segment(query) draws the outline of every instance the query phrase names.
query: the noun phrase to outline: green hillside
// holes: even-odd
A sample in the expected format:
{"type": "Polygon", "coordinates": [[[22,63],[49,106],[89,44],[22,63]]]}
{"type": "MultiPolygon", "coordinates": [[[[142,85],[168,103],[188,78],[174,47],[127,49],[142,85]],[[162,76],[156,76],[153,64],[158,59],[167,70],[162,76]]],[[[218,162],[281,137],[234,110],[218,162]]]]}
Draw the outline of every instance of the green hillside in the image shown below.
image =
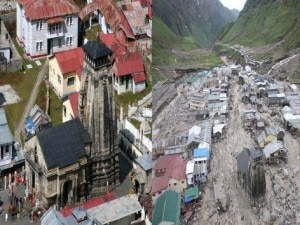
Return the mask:
{"type": "Polygon", "coordinates": [[[270,1],[262,0],[248,0],[243,11],[241,12],[240,16],[234,24],[225,35],[220,35],[222,39],[221,42],[228,43],[240,44],[248,46],[262,46],[275,43],[283,40],[282,47],[286,52],[291,49],[300,47],[300,7],[299,0],[287,0],[283,1],[277,0],[270,1]]]}
{"type": "Polygon", "coordinates": [[[196,41],[203,47],[209,47],[213,43],[215,38],[219,31],[226,23],[230,22],[235,21],[236,17],[232,11],[224,7],[219,0],[191,0],[187,1],[177,0],[156,0],[153,5],[153,11],[155,17],[159,17],[176,35],[184,37],[189,36],[193,36],[196,41]]]}
{"type": "Polygon", "coordinates": [[[199,47],[197,43],[194,39],[193,37],[181,37],[176,35],[164,24],[160,18],[154,16],[153,21],[153,44],[152,48],[153,58],[153,65],[166,65],[173,64],[177,61],[175,61],[175,57],[172,53],[172,49],[183,50],[190,50],[199,47]]]}

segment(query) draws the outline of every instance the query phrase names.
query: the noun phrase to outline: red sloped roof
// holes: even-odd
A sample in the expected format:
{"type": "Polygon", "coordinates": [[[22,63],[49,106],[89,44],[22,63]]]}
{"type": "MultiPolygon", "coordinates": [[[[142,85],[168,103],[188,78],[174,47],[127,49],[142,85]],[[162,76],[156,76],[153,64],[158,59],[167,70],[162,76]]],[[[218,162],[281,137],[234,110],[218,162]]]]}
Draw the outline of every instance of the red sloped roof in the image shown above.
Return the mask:
{"type": "Polygon", "coordinates": [[[51,24],[59,22],[64,22],[64,19],[61,17],[54,17],[56,18],[52,18],[47,20],[47,24],[51,24]]]}
{"type": "Polygon", "coordinates": [[[80,80],[81,78],[81,71],[83,66],[84,58],[84,52],[82,48],[80,47],[66,51],[55,53],[55,56],[61,70],[62,74],[64,74],[75,71],[79,77],[80,80]]]}
{"type": "Polygon", "coordinates": [[[116,70],[117,68],[116,75],[118,76],[122,76],[129,75],[141,72],[144,72],[144,67],[142,57],[139,52],[131,52],[133,53],[129,53],[119,56],[116,57],[116,62],[115,60],[116,66],[116,70]]]}
{"type": "Polygon", "coordinates": [[[151,193],[156,193],[162,190],[167,188],[168,186],[169,178],[167,177],[156,177],[158,178],[154,178],[151,183],[151,193]]]}
{"type": "Polygon", "coordinates": [[[74,116],[77,117],[78,115],[78,104],[79,92],[76,92],[71,94],[68,96],[69,102],[70,100],[71,107],[73,111],[74,116]]]}
{"type": "Polygon", "coordinates": [[[150,0],[149,0],[148,7],[148,16],[151,20],[152,18],[152,0],[151,1],[150,3],[150,0]]]}
{"type": "Polygon", "coordinates": [[[112,0],[94,0],[94,1],[88,4],[80,11],[79,16],[82,19],[89,15],[98,9],[104,16],[105,18],[106,23],[109,24],[113,31],[116,32],[121,29],[126,33],[126,36],[134,39],[134,35],[125,17],[121,11],[112,0]]]}
{"type": "Polygon", "coordinates": [[[135,83],[137,83],[141,82],[146,81],[146,76],[144,72],[139,72],[141,73],[133,74],[132,76],[135,83]]]}
{"type": "Polygon", "coordinates": [[[29,20],[35,20],[49,18],[61,16],[74,14],[78,14],[80,11],[78,7],[73,1],[69,0],[21,0],[17,0],[19,4],[20,4],[24,7],[25,13],[26,18],[29,18],[29,20]]]}
{"type": "Polygon", "coordinates": [[[134,39],[135,37],[133,32],[128,21],[125,16],[122,10],[120,13],[119,11],[120,17],[120,22],[119,26],[121,30],[122,29],[125,32],[126,36],[134,39]]]}
{"type": "Polygon", "coordinates": [[[111,49],[114,54],[114,56],[119,56],[124,54],[125,52],[125,47],[119,42],[118,38],[114,33],[108,34],[100,33],[99,38],[103,43],[111,49]]]}
{"type": "MultiPolygon", "coordinates": [[[[87,210],[102,204],[113,200],[117,198],[115,193],[111,192],[110,191],[107,195],[99,197],[89,200],[85,202],[81,205],[86,211],[87,210]]],[[[80,205],[74,205],[66,209],[60,211],[61,214],[65,217],[67,217],[71,215],[73,210],[80,206],[80,205]]]]}
{"type": "Polygon", "coordinates": [[[105,44],[106,45],[109,47],[114,45],[118,43],[116,41],[115,34],[113,33],[107,33],[109,34],[100,33],[99,37],[105,44]]]}
{"type": "Polygon", "coordinates": [[[185,179],[186,175],[185,173],[186,169],[186,162],[178,155],[166,155],[168,156],[164,156],[158,159],[157,163],[155,164],[154,171],[158,170],[159,169],[165,169],[165,172],[163,176],[165,176],[171,178],[171,177],[177,180],[180,180],[185,179]]]}

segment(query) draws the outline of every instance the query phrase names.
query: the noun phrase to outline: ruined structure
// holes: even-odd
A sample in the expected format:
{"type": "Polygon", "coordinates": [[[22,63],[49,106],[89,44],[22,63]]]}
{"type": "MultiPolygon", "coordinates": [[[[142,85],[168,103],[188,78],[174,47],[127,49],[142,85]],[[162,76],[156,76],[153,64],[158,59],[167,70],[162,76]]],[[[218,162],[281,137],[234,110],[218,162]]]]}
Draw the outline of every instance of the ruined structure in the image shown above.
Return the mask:
{"type": "Polygon", "coordinates": [[[111,50],[104,44],[100,40],[86,42],[88,43],[82,47],[84,48],[85,55],[79,100],[79,117],[91,135],[92,141],[92,146],[91,153],[88,158],[87,177],[89,198],[101,195],[106,194],[108,188],[110,189],[115,187],[119,182],[119,157],[118,159],[119,149],[117,143],[117,122],[115,110],[114,93],[112,83],[112,77],[109,71],[109,68],[111,63],[110,58],[112,54],[111,50]]]}
{"type": "Polygon", "coordinates": [[[251,200],[251,201],[255,202],[266,194],[266,187],[265,174],[263,160],[263,153],[257,148],[244,148],[242,152],[241,151],[237,157],[238,181],[241,186],[247,193],[251,200]]]}

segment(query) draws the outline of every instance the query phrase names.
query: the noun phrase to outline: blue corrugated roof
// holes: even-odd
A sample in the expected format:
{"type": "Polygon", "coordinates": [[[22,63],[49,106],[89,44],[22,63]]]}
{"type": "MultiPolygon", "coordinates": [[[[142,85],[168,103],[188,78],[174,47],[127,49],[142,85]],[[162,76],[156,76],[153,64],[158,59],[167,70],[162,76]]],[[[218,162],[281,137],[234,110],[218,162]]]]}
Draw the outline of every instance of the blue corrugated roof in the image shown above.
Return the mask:
{"type": "Polygon", "coordinates": [[[196,148],[198,149],[194,149],[193,156],[194,158],[205,157],[208,159],[210,158],[210,153],[208,148],[196,148]]]}

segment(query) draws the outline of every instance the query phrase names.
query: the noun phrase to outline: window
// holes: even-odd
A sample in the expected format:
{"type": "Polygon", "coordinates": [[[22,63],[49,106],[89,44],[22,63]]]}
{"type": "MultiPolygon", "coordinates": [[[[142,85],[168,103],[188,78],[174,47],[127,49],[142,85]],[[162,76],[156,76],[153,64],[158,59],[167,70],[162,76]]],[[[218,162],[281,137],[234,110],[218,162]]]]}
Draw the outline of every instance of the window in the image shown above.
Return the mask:
{"type": "Polygon", "coordinates": [[[68,86],[73,85],[75,82],[75,77],[70,77],[69,79],[68,77],[67,84],[68,86]]]}
{"type": "Polygon", "coordinates": [[[62,46],[62,41],[60,37],[58,40],[58,45],[60,49],[62,46]]]}
{"type": "Polygon", "coordinates": [[[67,37],[66,38],[66,45],[69,46],[70,44],[70,47],[73,43],[73,37],[71,36],[67,37]]]}
{"type": "Polygon", "coordinates": [[[48,29],[49,29],[50,34],[57,34],[62,32],[62,24],[60,23],[57,23],[49,25],[48,29]]]}
{"type": "Polygon", "coordinates": [[[64,104],[63,108],[63,112],[65,118],[66,116],[66,106],[64,104]]]}
{"type": "Polygon", "coordinates": [[[36,43],[36,51],[42,51],[43,49],[43,42],[41,41],[37,42],[36,43]]]}
{"type": "Polygon", "coordinates": [[[124,77],[120,77],[120,84],[123,85],[124,83],[124,77]]]}
{"type": "Polygon", "coordinates": [[[36,24],[36,30],[42,30],[42,23],[43,25],[42,21],[37,21],[36,24]]]}
{"type": "Polygon", "coordinates": [[[58,83],[61,84],[61,77],[57,74],[58,83]]]}
{"type": "Polygon", "coordinates": [[[72,22],[72,16],[67,16],[66,19],[66,24],[69,25],[67,26],[72,25],[73,20],[72,22]]]}

